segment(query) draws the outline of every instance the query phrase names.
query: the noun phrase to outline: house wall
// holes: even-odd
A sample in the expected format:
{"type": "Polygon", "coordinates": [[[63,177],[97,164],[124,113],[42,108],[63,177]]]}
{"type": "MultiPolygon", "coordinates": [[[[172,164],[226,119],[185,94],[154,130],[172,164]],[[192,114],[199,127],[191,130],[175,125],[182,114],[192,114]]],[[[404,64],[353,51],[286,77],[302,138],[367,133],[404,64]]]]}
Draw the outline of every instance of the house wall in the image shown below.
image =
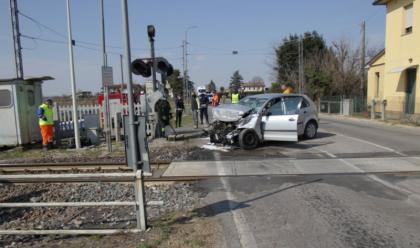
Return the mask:
{"type": "Polygon", "coordinates": [[[15,103],[14,86],[10,85],[0,85],[0,90],[7,90],[10,92],[12,99],[12,105],[7,107],[0,107],[0,121],[1,125],[0,132],[0,146],[13,146],[19,144],[17,129],[16,130],[15,108],[16,104],[15,103]]]}
{"type": "MultiPolygon", "coordinates": [[[[401,67],[414,66],[418,66],[420,62],[420,0],[395,0],[390,2],[387,4],[386,27],[386,34],[385,47],[386,51],[385,58],[385,77],[383,95],[388,103],[387,110],[394,113],[401,113],[403,116],[404,110],[406,93],[406,71],[394,73],[390,72],[396,68],[401,67]],[[404,30],[405,11],[404,7],[411,3],[413,3],[413,31],[407,35],[404,30]]],[[[416,104],[415,113],[420,113],[420,92],[419,67],[417,73],[416,104]]]]}
{"type": "Polygon", "coordinates": [[[367,92],[368,102],[371,102],[372,100],[373,99],[378,102],[384,99],[384,92],[385,70],[385,55],[383,55],[375,61],[372,65],[370,65],[368,72],[368,83],[367,92]],[[379,87],[378,96],[377,94],[377,75],[379,75],[379,87]]]}

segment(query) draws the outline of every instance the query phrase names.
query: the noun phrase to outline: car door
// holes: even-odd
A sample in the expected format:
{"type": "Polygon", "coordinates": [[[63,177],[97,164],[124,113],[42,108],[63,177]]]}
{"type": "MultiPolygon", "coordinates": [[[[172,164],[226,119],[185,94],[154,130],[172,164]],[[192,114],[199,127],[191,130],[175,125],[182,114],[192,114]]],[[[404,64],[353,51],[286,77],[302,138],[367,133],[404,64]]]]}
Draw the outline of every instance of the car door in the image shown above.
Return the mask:
{"type": "Polygon", "coordinates": [[[310,119],[313,111],[311,110],[311,106],[309,102],[303,97],[301,97],[301,104],[299,110],[299,116],[297,126],[298,124],[298,135],[303,135],[305,127],[305,125],[308,119],[310,119]]]}
{"type": "Polygon", "coordinates": [[[273,101],[271,106],[266,109],[262,118],[263,134],[264,140],[271,141],[298,141],[298,135],[297,126],[299,114],[299,110],[301,99],[299,98],[278,98],[273,101]]]}

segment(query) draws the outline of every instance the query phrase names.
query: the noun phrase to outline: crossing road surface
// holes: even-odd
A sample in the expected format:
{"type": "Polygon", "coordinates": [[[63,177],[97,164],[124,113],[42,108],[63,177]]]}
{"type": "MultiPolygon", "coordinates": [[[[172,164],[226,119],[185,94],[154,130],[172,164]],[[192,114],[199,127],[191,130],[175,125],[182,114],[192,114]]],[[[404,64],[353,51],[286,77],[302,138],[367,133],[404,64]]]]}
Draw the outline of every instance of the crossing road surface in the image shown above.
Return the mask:
{"type": "MultiPolygon", "coordinates": [[[[358,120],[351,120],[322,116],[319,138],[297,143],[278,143],[266,144],[252,152],[239,150],[230,152],[212,151],[213,161],[211,165],[205,165],[204,161],[195,163],[202,169],[196,170],[202,172],[203,168],[218,175],[237,175],[234,177],[225,177],[204,181],[198,186],[208,193],[205,199],[206,205],[202,210],[206,215],[219,221],[223,228],[225,247],[357,247],[420,247],[420,173],[412,171],[420,171],[420,129],[398,127],[358,120]],[[363,174],[339,173],[348,171],[369,172],[375,171],[394,172],[387,174],[363,174]],[[338,172],[331,175],[319,173],[329,172],[338,172]]],[[[178,163],[169,168],[168,173],[182,173],[192,169],[178,163]]]]}

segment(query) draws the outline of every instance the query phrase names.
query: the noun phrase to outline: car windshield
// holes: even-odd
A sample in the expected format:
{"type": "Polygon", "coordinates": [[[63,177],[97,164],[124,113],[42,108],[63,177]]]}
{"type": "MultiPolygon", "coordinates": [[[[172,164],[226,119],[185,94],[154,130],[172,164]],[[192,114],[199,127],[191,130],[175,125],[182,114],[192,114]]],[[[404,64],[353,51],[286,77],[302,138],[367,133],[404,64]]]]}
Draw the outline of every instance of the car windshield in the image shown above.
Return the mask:
{"type": "Polygon", "coordinates": [[[264,104],[265,103],[266,103],[268,99],[266,98],[247,97],[246,97],[238,102],[238,104],[249,107],[251,107],[255,112],[259,111],[264,104]]]}

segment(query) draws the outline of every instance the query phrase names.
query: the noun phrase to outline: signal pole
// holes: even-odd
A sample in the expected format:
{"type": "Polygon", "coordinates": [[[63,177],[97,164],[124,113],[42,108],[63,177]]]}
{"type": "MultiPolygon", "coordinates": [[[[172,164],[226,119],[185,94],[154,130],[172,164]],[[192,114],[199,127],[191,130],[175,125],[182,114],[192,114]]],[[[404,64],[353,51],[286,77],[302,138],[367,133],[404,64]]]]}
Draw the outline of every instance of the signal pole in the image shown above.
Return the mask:
{"type": "Polygon", "coordinates": [[[17,0],[10,0],[10,8],[11,18],[12,30],[12,34],[14,49],[15,60],[16,78],[21,78],[22,80],[24,76],[23,71],[22,54],[21,49],[22,51],[20,36],[21,38],[19,27],[18,9],[17,4],[17,0]]]}
{"type": "Polygon", "coordinates": [[[70,70],[71,85],[72,93],[73,116],[74,132],[76,149],[80,149],[81,145],[80,144],[79,127],[78,120],[78,113],[76,103],[76,90],[75,75],[74,66],[73,45],[72,35],[71,22],[70,1],[71,0],[66,0],[67,6],[67,17],[68,39],[69,50],[70,70]]]}
{"type": "Polygon", "coordinates": [[[361,24],[361,50],[360,59],[361,63],[360,68],[360,93],[361,97],[364,97],[365,93],[365,70],[366,46],[366,40],[365,36],[366,28],[366,24],[364,20],[361,24]]]}
{"type": "Polygon", "coordinates": [[[144,187],[143,172],[139,170],[138,157],[138,146],[136,141],[137,139],[135,130],[134,113],[132,82],[131,59],[129,28],[127,0],[121,0],[122,17],[124,45],[124,61],[127,85],[128,105],[128,146],[130,146],[133,151],[131,154],[131,160],[127,160],[135,164],[130,165],[136,172],[136,184],[135,191],[136,195],[135,199],[138,204],[136,204],[137,218],[137,228],[143,231],[145,231],[147,227],[147,216],[145,204],[145,196],[144,187]]]}

